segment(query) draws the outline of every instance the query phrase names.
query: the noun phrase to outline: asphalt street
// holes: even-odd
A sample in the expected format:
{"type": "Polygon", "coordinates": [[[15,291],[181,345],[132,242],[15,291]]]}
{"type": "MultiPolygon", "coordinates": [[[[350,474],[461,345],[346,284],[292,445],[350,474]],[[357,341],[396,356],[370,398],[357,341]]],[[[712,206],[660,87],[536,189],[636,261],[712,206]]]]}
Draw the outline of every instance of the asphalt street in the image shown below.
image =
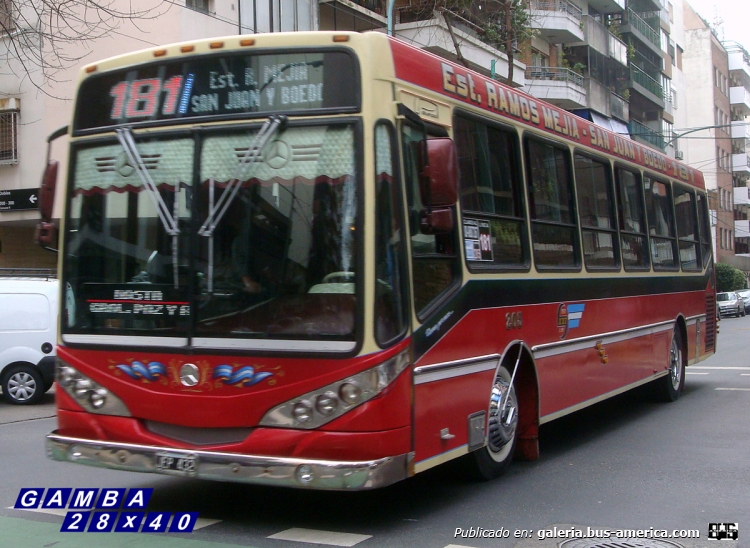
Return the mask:
{"type": "Polygon", "coordinates": [[[379,491],[355,493],[324,493],[211,482],[105,470],[50,461],[45,458],[43,436],[55,428],[53,397],[49,394],[41,405],[23,408],[0,403],[0,466],[5,480],[0,487],[0,548],[11,546],[68,548],[92,543],[101,547],[219,548],[223,545],[268,548],[331,546],[430,548],[466,547],[567,548],[735,548],[746,544],[750,534],[750,361],[750,317],[721,320],[717,355],[688,369],[685,392],[677,403],[655,404],[637,394],[623,395],[541,427],[541,460],[530,463],[514,463],[504,478],[481,484],[468,479],[460,463],[450,463],[379,491]],[[13,509],[19,490],[26,487],[155,488],[148,511],[199,512],[199,522],[192,534],[100,534],[60,533],[63,515],[13,509]],[[615,539],[570,539],[576,531],[613,533],[619,529],[650,531],[699,531],[698,539],[639,540],[622,543],[615,539]],[[709,523],[738,523],[739,541],[708,539],[709,523]],[[507,538],[476,538],[470,531],[491,531],[507,538]]]}

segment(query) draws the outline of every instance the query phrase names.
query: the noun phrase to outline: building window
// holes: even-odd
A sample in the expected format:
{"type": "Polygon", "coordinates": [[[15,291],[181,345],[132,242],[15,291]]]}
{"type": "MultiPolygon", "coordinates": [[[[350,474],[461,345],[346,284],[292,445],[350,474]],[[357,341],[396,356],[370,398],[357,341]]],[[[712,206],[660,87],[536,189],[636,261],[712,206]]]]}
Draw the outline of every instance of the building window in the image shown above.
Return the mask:
{"type": "Polygon", "coordinates": [[[0,165],[14,164],[18,164],[18,111],[0,111],[0,165]]]}
{"type": "Polygon", "coordinates": [[[191,9],[205,13],[209,13],[209,6],[210,0],[186,0],[186,6],[191,9]]]}

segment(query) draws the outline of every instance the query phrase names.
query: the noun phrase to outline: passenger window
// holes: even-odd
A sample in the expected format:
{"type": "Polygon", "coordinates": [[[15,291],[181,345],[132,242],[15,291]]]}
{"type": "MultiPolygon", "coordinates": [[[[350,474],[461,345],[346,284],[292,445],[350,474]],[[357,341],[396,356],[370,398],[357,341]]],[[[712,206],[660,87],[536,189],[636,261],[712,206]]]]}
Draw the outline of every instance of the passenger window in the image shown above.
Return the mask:
{"type": "Polygon", "coordinates": [[[680,261],[683,270],[700,270],[702,266],[699,256],[700,251],[699,236],[695,198],[694,193],[679,188],[674,186],[674,204],[675,216],[677,223],[677,231],[680,261]]]}
{"type": "Polygon", "coordinates": [[[420,214],[425,207],[420,196],[419,160],[421,152],[422,131],[404,123],[402,130],[403,163],[411,239],[414,307],[418,315],[422,314],[426,308],[447,290],[460,280],[460,270],[459,255],[457,251],[457,236],[456,226],[450,234],[423,234],[420,229],[421,221],[420,214]]]}
{"type": "Polygon", "coordinates": [[[526,151],[529,181],[529,207],[531,215],[533,251],[535,263],[538,269],[578,268],[580,264],[577,241],[577,228],[571,178],[570,153],[546,143],[529,139],[526,143],[526,151]]]}
{"type": "Polygon", "coordinates": [[[644,177],[644,187],[648,220],[650,240],[652,262],[655,269],[677,268],[676,255],[676,243],[672,211],[671,189],[668,184],[654,180],[648,177],[644,177]]]}
{"type": "Polygon", "coordinates": [[[454,121],[454,132],[459,161],[460,190],[463,224],[464,246],[469,267],[496,266],[508,268],[527,267],[529,260],[526,223],[523,202],[522,179],[520,172],[518,139],[514,132],[487,125],[474,120],[458,116],[454,121]]]}
{"type": "Polygon", "coordinates": [[[617,243],[617,236],[610,168],[608,164],[577,154],[575,158],[575,174],[579,213],[582,235],[584,260],[586,268],[600,268],[619,269],[619,261],[617,243]]]}
{"type": "Polygon", "coordinates": [[[712,254],[712,242],[711,233],[708,210],[708,204],[706,195],[702,193],[697,193],[697,200],[699,220],[699,234],[701,245],[701,254],[704,269],[709,264],[712,254]]]}
{"type": "Polygon", "coordinates": [[[639,270],[648,269],[650,264],[649,255],[647,248],[647,233],[646,229],[642,187],[640,175],[621,168],[616,168],[616,178],[621,244],[621,254],[624,270],[639,270]]]}

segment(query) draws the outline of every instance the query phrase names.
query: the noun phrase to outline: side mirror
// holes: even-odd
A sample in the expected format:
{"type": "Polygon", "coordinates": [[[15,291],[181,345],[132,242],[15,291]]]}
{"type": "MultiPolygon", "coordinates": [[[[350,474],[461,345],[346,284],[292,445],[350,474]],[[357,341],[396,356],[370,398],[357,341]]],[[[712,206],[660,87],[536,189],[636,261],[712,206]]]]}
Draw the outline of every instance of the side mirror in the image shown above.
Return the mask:
{"type": "Polygon", "coordinates": [[[37,226],[35,231],[34,240],[38,245],[50,250],[56,251],[58,242],[57,229],[54,223],[42,221],[36,225],[37,226]]]}
{"type": "Polygon", "coordinates": [[[53,250],[57,250],[57,230],[52,220],[53,210],[59,162],[55,161],[49,161],[42,178],[38,196],[38,206],[41,217],[41,221],[37,226],[34,238],[35,242],[46,249],[53,250]]]}
{"type": "Polygon", "coordinates": [[[424,176],[422,188],[422,202],[429,207],[448,207],[454,205],[458,198],[458,160],[455,145],[451,138],[446,138],[427,139],[427,164],[424,168],[424,176]]]}
{"type": "Polygon", "coordinates": [[[42,178],[42,182],[40,186],[38,198],[39,202],[38,205],[42,220],[48,222],[52,219],[56,186],[59,163],[58,161],[49,161],[42,178]]]}
{"type": "Polygon", "coordinates": [[[443,234],[450,233],[454,226],[454,216],[451,207],[458,201],[458,162],[456,149],[452,140],[448,138],[438,138],[426,140],[427,156],[427,162],[422,171],[422,183],[420,187],[422,202],[427,207],[421,212],[420,227],[421,232],[425,234],[443,234]]]}
{"type": "Polygon", "coordinates": [[[454,225],[454,219],[453,210],[449,207],[442,207],[440,208],[434,208],[430,211],[423,210],[420,222],[420,231],[424,234],[446,234],[452,232],[454,225]]]}

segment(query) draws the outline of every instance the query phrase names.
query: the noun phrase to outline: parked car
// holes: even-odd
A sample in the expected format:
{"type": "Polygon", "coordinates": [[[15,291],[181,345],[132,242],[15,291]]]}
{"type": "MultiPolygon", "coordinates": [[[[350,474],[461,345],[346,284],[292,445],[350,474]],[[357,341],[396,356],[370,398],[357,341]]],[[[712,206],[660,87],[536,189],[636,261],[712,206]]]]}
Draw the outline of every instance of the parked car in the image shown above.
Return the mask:
{"type": "Polygon", "coordinates": [[[737,317],[741,316],[745,316],[745,308],[744,301],[738,296],[736,292],[721,292],[717,294],[717,303],[719,307],[720,316],[733,315],[737,317]]]}
{"type": "Polygon", "coordinates": [[[750,289],[745,289],[736,291],[734,292],[744,301],[745,313],[750,312],[750,289]]]}
{"type": "Polygon", "coordinates": [[[44,393],[52,387],[54,380],[54,368],[56,357],[55,347],[58,315],[58,280],[53,278],[8,278],[0,277],[0,383],[4,399],[10,403],[23,405],[37,403],[44,393]]]}

